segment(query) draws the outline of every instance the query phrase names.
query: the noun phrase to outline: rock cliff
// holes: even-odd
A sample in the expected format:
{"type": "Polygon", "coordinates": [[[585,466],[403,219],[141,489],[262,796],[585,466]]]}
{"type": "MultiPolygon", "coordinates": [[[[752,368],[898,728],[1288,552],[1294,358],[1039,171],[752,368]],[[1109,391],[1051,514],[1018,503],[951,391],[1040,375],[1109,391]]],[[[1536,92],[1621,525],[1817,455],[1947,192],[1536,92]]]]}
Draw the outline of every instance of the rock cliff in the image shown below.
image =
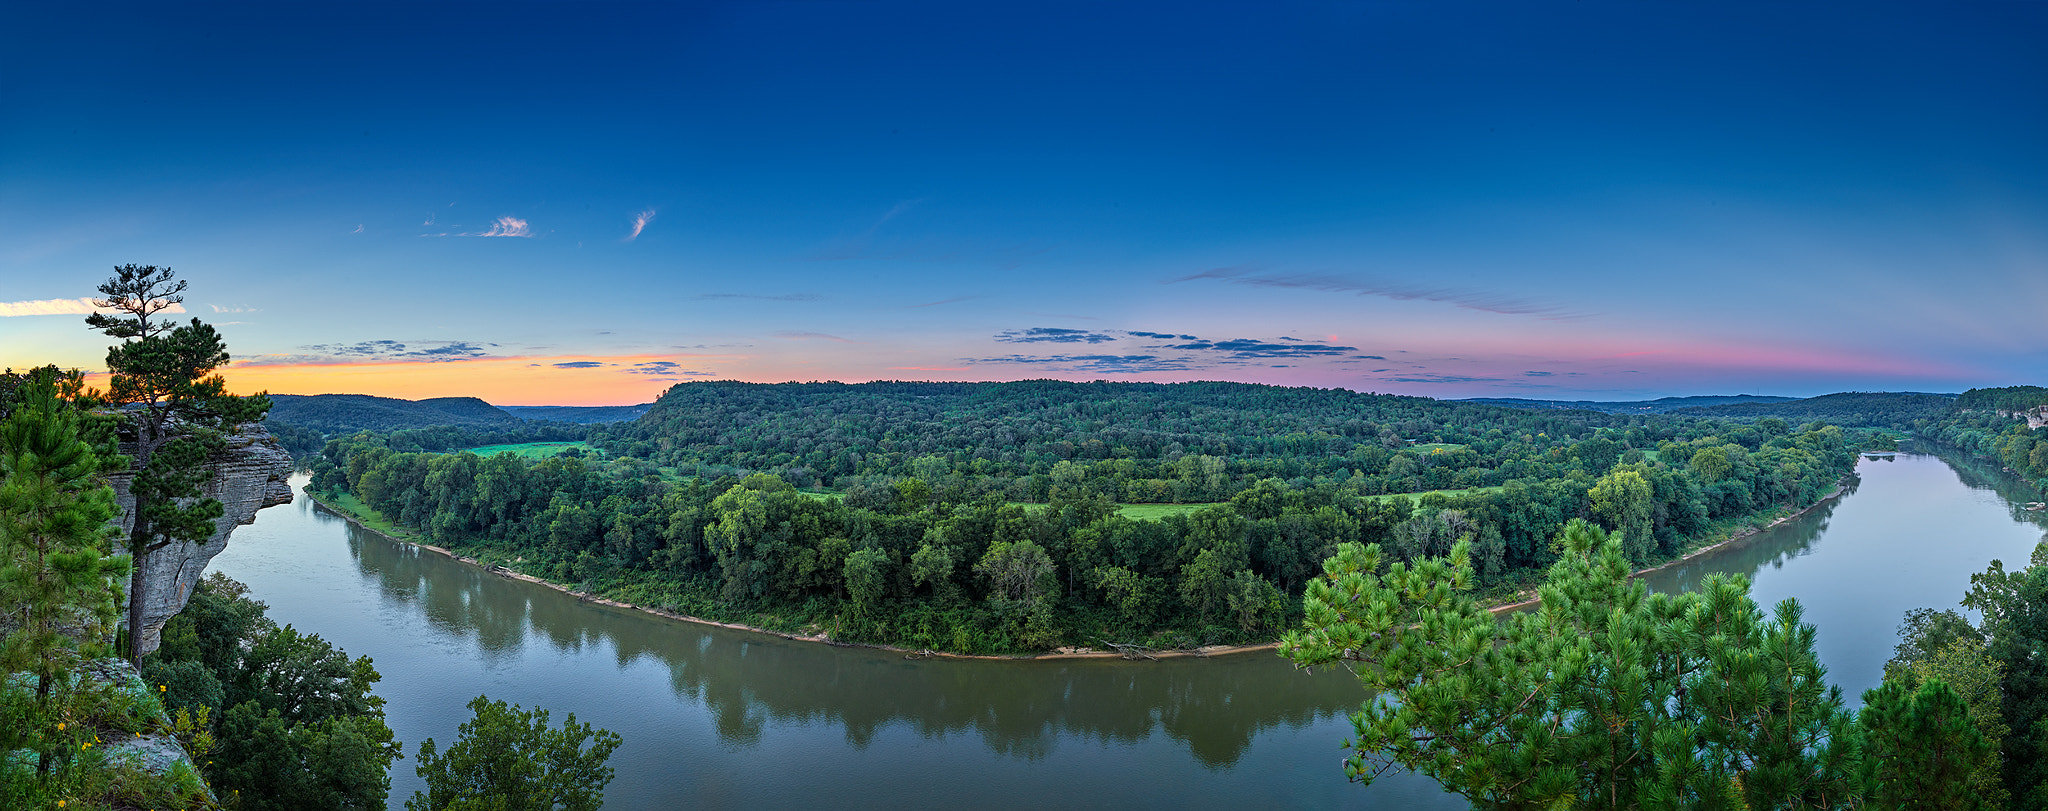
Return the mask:
{"type": "MultiPolygon", "coordinates": [[[[288,479],[293,470],[292,458],[261,424],[251,424],[229,437],[227,449],[210,460],[214,475],[205,486],[204,495],[221,501],[225,512],[215,523],[215,532],[202,543],[172,543],[149,556],[144,572],[145,587],[142,628],[135,637],[142,653],[157,649],[163,624],[182,609],[209,561],[224,549],[235,526],[252,523],[258,510],[293,501],[288,479]]],[[[132,474],[122,473],[109,476],[124,514],[117,521],[124,533],[132,528],[133,499],[128,490],[132,474]]]]}

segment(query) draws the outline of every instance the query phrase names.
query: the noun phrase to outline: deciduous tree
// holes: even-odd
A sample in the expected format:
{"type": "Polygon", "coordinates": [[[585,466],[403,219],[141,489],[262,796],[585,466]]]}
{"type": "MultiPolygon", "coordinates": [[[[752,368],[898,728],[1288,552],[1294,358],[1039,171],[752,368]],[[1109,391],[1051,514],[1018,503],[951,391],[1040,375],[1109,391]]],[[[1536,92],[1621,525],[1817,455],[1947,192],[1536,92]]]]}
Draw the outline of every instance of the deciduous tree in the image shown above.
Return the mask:
{"type": "Polygon", "coordinates": [[[442,752],[431,738],[419,744],[417,773],[427,784],[427,790],[415,793],[405,804],[408,811],[595,811],[602,803],[602,791],[614,775],[605,762],[622,740],[616,733],[577,722],[571,713],[558,730],[549,728],[547,709],[527,710],[479,695],[468,704],[475,717],[460,726],[458,739],[442,752]]]}

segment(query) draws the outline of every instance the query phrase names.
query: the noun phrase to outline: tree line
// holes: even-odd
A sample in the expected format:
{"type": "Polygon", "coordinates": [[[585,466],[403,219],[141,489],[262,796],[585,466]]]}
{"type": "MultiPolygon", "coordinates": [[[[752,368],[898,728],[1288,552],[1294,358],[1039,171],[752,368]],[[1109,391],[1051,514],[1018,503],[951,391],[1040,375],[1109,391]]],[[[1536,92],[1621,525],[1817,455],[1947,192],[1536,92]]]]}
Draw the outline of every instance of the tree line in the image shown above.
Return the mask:
{"type": "Polygon", "coordinates": [[[2048,389],[2028,385],[2000,388],[1972,389],[1959,396],[1953,409],[1937,418],[1918,420],[1912,428],[1919,435],[1999,462],[2012,471],[2033,481],[2037,487],[2048,489],[2048,426],[2032,429],[2024,413],[2048,404],[2048,389]]]}
{"type": "MultiPolygon", "coordinates": [[[[952,469],[934,466],[932,481],[915,475],[861,477],[842,493],[807,492],[771,473],[682,476],[639,458],[522,460],[512,456],[406,452],[371,432],[329,442],[312,471],[315,492],[354,499],[438,543],[581,588],[682,613],[828,631],[837,638],[967,652],[1034,650],[1112,640],[1176,646],[1269,639],[1296,616],[1300,590],[1342,542],[1378,542],[1407,559],[1442,554],[1461,539],[1475,543],[1482,585],[1505,591],[1526,583],[1557,559],[1551,540],[1572,519],[1594,520],[1621,532],[1632,563],[1647,564],[1766,511],[1811,504],[1851,471],[1860,439],[1837,427],[1815,425],[1795,431],[1775,419],[1749,424],[1633,418],[1627,431],[1591,430],[1572,443],[1509,435],[1497,425],[1470,437],[1438,425],[1432,438],[1470,438],[1471,446],[1366,448],[1404,487],[1496,481],[1452,493],[1392,494],[1358,467],[1311,478],[1238,480],[1217,456],[1185,455],[1165,464],[1188,467],[1209,504],[1148,521],[1119,514],[1120,479],[1097,466],[1137,460],[1060,461],[1043,476],[1043,503],[1021,503],[952,469]],[[1479,471],[1465,480],[1432,471],[1479,471]]],[[[1489,416],[1529,417],[1528,413],[1486,408],[1489,416]]],[[[1347,452],[1317,462],[1334,464],[1354,458],[1347,452]]],[[[1469,406],[1444,411],[1454,422],[1469,406]]]]}

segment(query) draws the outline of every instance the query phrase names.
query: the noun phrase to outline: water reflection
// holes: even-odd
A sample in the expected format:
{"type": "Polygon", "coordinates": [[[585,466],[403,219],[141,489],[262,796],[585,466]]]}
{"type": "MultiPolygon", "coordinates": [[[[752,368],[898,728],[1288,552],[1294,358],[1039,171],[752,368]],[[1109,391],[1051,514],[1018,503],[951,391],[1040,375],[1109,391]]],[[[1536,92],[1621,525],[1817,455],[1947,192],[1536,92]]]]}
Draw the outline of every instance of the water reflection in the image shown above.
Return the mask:
{"type": "MultiPolygon", "coordinates": [[[[2014,521],[2036,525],[2048,532],[2048,513],[2026,510],[2026,503],[2044,501],[2043,493],[2023,479],[1994,464],[1951,452],[1943,454],[1941,458],[1957,476],[1963,485],[1973,490],[1990,492],[2006,508],[2014,521]]],[[[1913,445],[1921,452],[1934,453],[1939,448],[1928,443],[1916,441],[1913,445]]],[[[2048,541],[2048,535],[2044,535],[2044,541],[2048,541]]]]}
{"type": "MultiPolygon", "coordinates": [[[[973,735],[994,755],[1042,761],[1065,739],[1134,746],[1162,732],[1207,769],[1226,769],[1238,763],[1257,735],[1274,727],[1301,727],[1349,713],[1361,698],[1356,680],[1342,673],[1301,674],[1271,654],[1255,653],[1209,659],[1131,663],[1120,660],[990,661],[980,660],[905,660],[901,654],[824,646],[682,623],[584,602],[551,590],[509,580],[347,525],[347,547],[358,573],[375,584],[384,604],[406,606],[429,626],[452,640],[466,641],[486,657],[509,657],[530,643],[543,643],[559,654],[585,654],[610,649],[620,670],[644,658],[664,666],[675,697],[708,708],[720,744],[741,749],[758,746],[769,723],[829,724],[842,730],[847,746],[864,751],[883,728],[901,724],[928,741],[973,735]]],[[[323,521],[342,520],[321,510],[323,521]]]]}
{"type": "MultiPolygon", "coordinates": [[[[566,712],[621,733],[627,741],[611,758],[618,777],[607,791],[607,808],[743,807],[888,806],[1037,807],[1055,786],[1061,805],[1463,808],[1464,804],[1412,773],[1362,789],[1345,783],[1339,764],[1351,709],[1365,696],[1342,670],[1304,675],[1270,654],[1140,663],[1108,661],[905,661],[899,654],[827,646],[687,624],[593,604],[388,541],[302,503],[264,511],[214,564],[272,605],[272,617],[316,631],[352,653],[374,655],[392,727],[410,745],[432,735],[445,743],[468,716],[462,704],[477,694],[566,712]]],[[[2012,504],[2042,498],[1994,467],[1923,455],[1863,460],[1856,490],[1791,521],[1649,578],[1654,589],[1685,589],[1716,570],[1748,575],[1761,606],[1796,595],[1819,630],[1819,656],[1852,701],[1879,679],[1901,614],[1912,607],[1951,607],[1989,560],[2024,561],[2048,522],[2012,504]]],[[[407,760],[393,770],[392,809],[420,785],[407,760]]]]}
{"type": "Polygon", "coordinates": [[[1826,501],[1776,526],[1733,541],[1698,558],[1645,574],[1642,579],[1656,592],[1675,593],[1694,589],[1709,575],[1717,573],[1743,573],[1753,579],[1766,569],[1782,569],[1794,559],[1810,554],[1825,535],[1835,512],[1861,486],[1862,476],[1851,476],[1841,496],[1826,501]]]}

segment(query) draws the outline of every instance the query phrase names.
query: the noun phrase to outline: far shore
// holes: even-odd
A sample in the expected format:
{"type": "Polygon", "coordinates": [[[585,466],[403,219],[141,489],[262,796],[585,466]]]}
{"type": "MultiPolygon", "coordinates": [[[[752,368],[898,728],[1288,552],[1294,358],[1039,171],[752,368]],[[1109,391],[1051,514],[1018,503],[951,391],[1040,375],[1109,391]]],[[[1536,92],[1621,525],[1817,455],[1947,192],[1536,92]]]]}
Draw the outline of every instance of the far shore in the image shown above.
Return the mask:
{"type": "MultiPolygon", "coordinates": [[[[717,621],[679,613],[656,607],[633,604],[571,589],[567,586],[465,556],[446,548],[386,533],[369,526],[354,514],[324,502],[308,488],[300,488],[304,494],[325,509],[364,530],[396,542],[435,552],[505,578],[531,583],[575,597],[580,601],[645,613],[677,621],[775,636],[786,640],[821,643],[839,647],[861,648],[901,653],[907,658],[929,658],[1025,661],[1073,659],[1197,658],[1276,650],[1279,642],[1236,646],[1215,645],[1189,649],[1146,651],[1140,656],[1127,656],[1121,652],[1083,647],[1065,647],[1041,654],[1019,655],[962,654],[930,650],[917,650],[882,644],[844,642],[823,634],[794,634],[738,623],[717,621]]],[[[1805,508],[1777,519],[1762,528],[1743,527],[1724,539],[1667,562],[1633,572],[1634,577],[1695,560],[1806,513],[1844,494],[1848,487],[1846,479],[1832,491],[1805,508]]],[[[1540,599],[1523,591],[1521,600],[1490,606],[1488,610],[1498,615],[1538,603],[1540,599]]]]}

